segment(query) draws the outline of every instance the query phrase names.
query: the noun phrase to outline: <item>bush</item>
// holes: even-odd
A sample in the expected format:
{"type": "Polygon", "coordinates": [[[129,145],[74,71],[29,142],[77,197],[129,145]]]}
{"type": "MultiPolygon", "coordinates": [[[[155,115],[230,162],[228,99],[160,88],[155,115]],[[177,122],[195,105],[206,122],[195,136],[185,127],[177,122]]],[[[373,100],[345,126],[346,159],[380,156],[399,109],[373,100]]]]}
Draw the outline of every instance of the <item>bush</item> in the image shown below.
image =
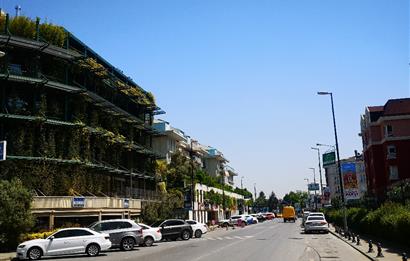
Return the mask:
{"type": "Polygon", "coordinates": [[[21,234],[29,229],[33,226],[33,219],[30,208],[32,197],[28,190],[23,185],[21,181],[17,179],[13,179],[12,181],[2,180],[0,182],[0,246],[1,250],[7,250],[14,249],[17,245],[21,234]]]}
{"type": "MultiPolygon", "coordinates": [[[[403,243],[410,247],[410,242],[407,235],[410,235],[410,202],[406,206],[397,203],[387,202],[371,212],[364,208],[353,208],[347,209],[347,216],[349,228],[361,233],[372,235],[393,241],[403,243]]],[[[343,210],[339,209],[326,210],[326,214],[328,221],[343,228],[343,210]]]]}

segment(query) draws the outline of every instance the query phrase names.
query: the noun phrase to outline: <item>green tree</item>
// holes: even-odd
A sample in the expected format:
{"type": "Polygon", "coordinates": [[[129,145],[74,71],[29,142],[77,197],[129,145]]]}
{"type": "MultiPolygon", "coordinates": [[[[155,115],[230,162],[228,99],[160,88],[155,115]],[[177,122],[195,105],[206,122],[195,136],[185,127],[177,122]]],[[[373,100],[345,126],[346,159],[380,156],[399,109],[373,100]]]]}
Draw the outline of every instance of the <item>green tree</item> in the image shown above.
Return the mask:
{"type": "Polygon", "coordinates": [[[265,193],[262,191],[261,191],[258,198],[256,198],[255,202],[255,206],[259,209],[266,208],[264,207],[268,207],[268,201],[267,201],[265,193]]]}
{"type": "Polygon", "coordinates": [[[276,209],[277,209],[279,200],[278,199],[273,191],[272,191],[268,199],[268,207],[270,211],[272,211],[276,209]]]}
{"type": "Polygon", "coordinates": [[[10,181],[2,180],[0,182],[0,246],[3,246],[4,250],[14,249],[18,243],[19,239],[21,233],[25,232],[33,226],[33,217],[30,210],[31,207],[32,197],[28,190],[23,185],[19,179],[14,179],[10,181]]]}
{"type": "Polygon", "coordinates": [[[307,192],[297,191],[296,192],[290,191],[289,193],[284,196],[283,201],[284,201],[289,204],[293,205],[296,203],[303,205],[304,203],[308,198],[308,194],[307,192]]]}

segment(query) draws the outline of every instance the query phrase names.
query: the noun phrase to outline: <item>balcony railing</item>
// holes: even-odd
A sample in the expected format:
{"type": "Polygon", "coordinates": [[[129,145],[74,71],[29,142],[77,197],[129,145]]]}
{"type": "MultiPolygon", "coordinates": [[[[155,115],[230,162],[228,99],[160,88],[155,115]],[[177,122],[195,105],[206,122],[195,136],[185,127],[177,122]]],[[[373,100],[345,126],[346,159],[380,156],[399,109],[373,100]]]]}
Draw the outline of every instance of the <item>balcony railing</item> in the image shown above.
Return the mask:
{"type": "Polygon", "coordinates": [[[126,208],[131,209],[141,209],[141,199],[134,199],[124,200],[123,198],[105,197],[83,197],[61,196],[34,196],[33,199],[32,208],[33,210],[54,209],[70,209],[74,208],[95,209],[122,209],[126,208]],[[81,198],[85,199],[80,201],[82,204],[79,205],[75,200],[81,198]]]}

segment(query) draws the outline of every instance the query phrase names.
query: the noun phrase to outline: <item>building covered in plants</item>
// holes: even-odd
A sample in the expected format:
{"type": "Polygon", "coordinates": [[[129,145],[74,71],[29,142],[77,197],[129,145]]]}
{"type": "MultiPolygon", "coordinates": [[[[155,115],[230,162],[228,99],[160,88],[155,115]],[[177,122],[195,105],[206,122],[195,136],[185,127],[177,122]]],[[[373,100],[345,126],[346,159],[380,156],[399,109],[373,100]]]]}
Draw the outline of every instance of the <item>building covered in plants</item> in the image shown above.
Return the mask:
{"type": "Polygon", "coordinates": [[[153,95],[143,89],[74,36],[61,27],[21,17],[9,18],[1,15],[0,20],[0,49],[5,55],[0,58],[0,140],[7,140],[7,159],[0,162],[0,179],[8,179],[19,178],[34,195],[32,209],[37,218],[39,225],[58,227],[68,222],[86,224],[99,219],[114,217],[130,217],[139,215],[141,208],[141,201],[156,197],[155,171],[154,167],[157,156],[152,150],[152,135],[156,132],[152,127],[153,116],[160,110],[155,103],[153,95]]]}

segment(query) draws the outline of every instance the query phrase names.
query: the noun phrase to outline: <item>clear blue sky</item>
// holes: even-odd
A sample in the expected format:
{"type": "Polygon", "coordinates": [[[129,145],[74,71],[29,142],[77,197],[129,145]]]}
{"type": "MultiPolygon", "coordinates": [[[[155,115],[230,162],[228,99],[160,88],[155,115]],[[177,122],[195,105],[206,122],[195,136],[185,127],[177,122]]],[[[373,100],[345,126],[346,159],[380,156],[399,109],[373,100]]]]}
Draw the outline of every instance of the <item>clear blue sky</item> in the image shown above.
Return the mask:
{"type": "Polygon", "coordinates": [[[318,90],[333,91],[335,98],[336,114],[342,158],[352,156],[355,149],[361,151],[359,119],[366,105],[382,105],[390,98],[409,97],[409,4],[407,0],[310,0],[232,1],[210,0],[170,1],[166,0],[104,1],[0,0],[1,7],[13,14],[15,4],[21,5],[23,15],[38,17],[62,25],[114,65],[130,76],[145,89],[154,93],[159,106],[168,113],[161,117],[203,143],[216,147],[230,160],[230,165],[239,172],[238,186],[242,175],[245,186],[252,191],[254,182],[258,191],[262,190],[267,194],[274,190],[281,197],[290,190],[306,190],[305,178],[314,179],[310,167],[317,167],[317,154],[309,148],[318,143],[334,144],[329,98],[315,95],[318,90]]]}

